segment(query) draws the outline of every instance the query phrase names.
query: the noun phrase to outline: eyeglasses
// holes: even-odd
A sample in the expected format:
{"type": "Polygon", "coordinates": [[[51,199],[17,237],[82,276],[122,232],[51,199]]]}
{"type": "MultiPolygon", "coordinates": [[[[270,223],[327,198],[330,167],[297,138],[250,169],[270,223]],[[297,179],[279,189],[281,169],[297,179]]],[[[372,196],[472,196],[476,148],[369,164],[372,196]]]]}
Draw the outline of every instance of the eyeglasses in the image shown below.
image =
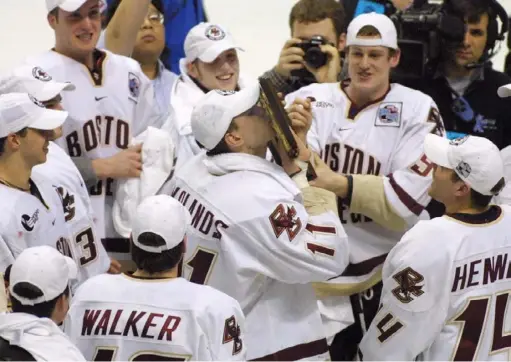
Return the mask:
{"type": "Polygon", "coordinates": [[[157,24],[163,24],[164,22],[164,16],[162,13],[156,12],[152,12],[147,14],[146,18],[150,23],[154,25],[157,24]]]}

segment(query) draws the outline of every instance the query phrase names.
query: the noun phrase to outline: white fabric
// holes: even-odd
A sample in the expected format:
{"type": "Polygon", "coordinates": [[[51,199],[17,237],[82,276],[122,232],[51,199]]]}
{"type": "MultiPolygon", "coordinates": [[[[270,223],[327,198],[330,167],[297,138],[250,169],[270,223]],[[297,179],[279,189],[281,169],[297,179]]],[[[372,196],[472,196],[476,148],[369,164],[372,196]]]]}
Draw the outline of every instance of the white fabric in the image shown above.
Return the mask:
{"type": "Polygon", "coordinates": [[[459,139],[449,140],[445,138],[430,134],[426,136],[424,144],[425,154],[431,161],[438,165],[454,170],[458,176],[472,188],[481,194],[490,196],[496,194],[492,190],[504,176],[504,166],[500,152],[496,145],[486,138],[469,135],[459,139]]]}
{"type": "Polygon", "coordinates": [[[511,96],[511,84],[506,84],[508,85],[504,85],[498,88],[498,95],[503,98],[511,96]]]}
{"type": "Polygon", "coordinates": [[[87,361],[81,353],[70,341],[69,339],[52,320],[45,318],[39,318],[32,315],[21,313],[6,313],[0,315],[0,337],[6,340],[11,344],[21,347],[28,352],[38,361],[87,361]]]}
{"type": "Polygon", "coordinates": [[[42,68],[25,65],[21,65],[7,73],[0,76],[0,94],[9,93],[28,93],[40,101],[48,101],[60,94],[63,91],[71,91],[75,89],[75,87],[72,83],[57,82],[46,72],[42,68]]]}
{"type": "Polygon", "coordinates": [[[50,12],[56,8],[58,7],[63,10],[67,12],[73,12],[79,9],[87,0],[46,0],[46,3],[47,11],[50,12]]]}
{"type": "Polygon", "coordinates": [[[54,247],[46,246],[38,246],[25,249],[16,259],[12,266],[9,278],[9,290],[11,294],[24,305],[33,305],[53,300],[65,291],[71,280],[76,278],[78,271],[77,266],[73,259],[65,256],[59,252],[54,247]],[[33,299],[29,299],[17,294],[14,287],[21,282],[29,283],[42,291],[43,296],[33,299]]]}
{"type": "MultiPolygon", "coordinates": [[[[176,170],[177,170],[195,155],[199,154],[201,149],[198,145],[192,133],[191,122],[191,115],[194,107],[205,94],[187,74],[186,65],[186,59],[184,58],[179,61],[181,75],[173,85],[170,98],[171,106],[175,114],[175,127],[179,135],[176,170]]],[[[246,77],[241,73],[238,83],[240,90],[254,84],[256,80],[246,77]]],[[[169,120],[166,124],[172,121],[169,120]]]]}
{"type": "Polygon", "coordinates": [[[397,31],[393,22],[388,16],[372,12],[370,13],[360,14],[351,21],[348,27],[346,47],[354,45],[359,46],[381,46],[393,49],[398,49],[397,31]],[[357,37],[358,33],[365,26],[373,26],[380,32],[380,38],[369,38],[357,37]]]}
{"type": "MultiPolygon", "coordinates": [[[[381,176],[383,180],[385,196],[393,209],[412,227],[420,218],[429,218],[424,209],[431,199],[427,192],[431,183],[433,167],[424,154],[423,145],[425,136],[431,132],[443,133],[444,128],[435,103],[430,97],[422,93],[397,84],[392,84],[389,93],[380,101],[367,106],[354,116],[349,118],[352,102],[338,83],[307,86],[285,97],[286,104],[290,104],[297,98],[315,97],[316,101],[312,103],[313,122],[308,135],[308,146],[321,157],[332,170],[340,174],[367,174],[381,176]]],[[[358,264],[371,260],[364,269],[360,269],[362,274],[343,275],[328,282],[334,284],[345,284],[350,287],[356,287],[371,280],[377,280],[383,261],[377,264],[377,258],[383,259],[401,238],[404,233],[391,231],[360,214],[351,212],[347,206],[339,202],[339,215],[349,238],[350,248],[350,264],[358,264]]],[[[353,320],[353,316],[345,313],[346,296],[332,295],[323,297],[323,316],[328,333],[334,333],[334,326],[342,327],[353,320]],[[336,324],[333,318],[338,318],[336,324]]]]}
{"type": "Polygon", "coordinates": [[[187,62],[192,62],[198,59],[206,63],[211,63],[223,52],[230,49],[234,49],[243,50],[236,43],[231,33],[225,27],[211,23],[202,22],[190,29],[184,41],[184,50],[187,62]]]}
{"type": "Polygon", "coordinates": [[[235,360],[245,360],[246,347],[245,340],[245,320],[239,304],[232,298],[210,287],[195,284],[180,278],[143,279],[121,274],[96,276],[83,284],[74,297],[63,328],[66,333],[88,360],[94,360],[98,351],[104,348],[108,350],[116,349],[115,361],[133,361],[136,355],[146,354],[144,361],[159,360],[163,357],[196,361],[214,360],[218,361],[235,360]]]}
{"type": "Polygon", "coordinates": [[[199,100],[192,111],[191,120],[192,133],[197,141],[203,145],[206,149],[211,150],[221,141],[233,119],[254,106],[258,102],[260,95],[260,88],[258,84],[254,84],[239,91],[231,91],[213,90],[209,92],[199,100]]]}
{"type": "Polygon", "coordinates": [[[142,201],[137,208],[133,224],[132,238],[135,245],[141,249],[153,253],[160,253],[163,251],[172,249],[183,242],[185,236],[191,220],[189,212],[176,200],[167,195],[151,196],[142,201]],[[165,245],[159,246],[151,246],[143,244],[139,240],[139,236],[145,232],[151,232],[161,237],[165,241],[165,245]]]}
{"type": "Polygon", "coordinates": [[[45,180],[50,178],[60,194],[65,213],[65,218],[71,239],[69,246],[69,256],[73,258],[79,267],[78,277],[72,285],[73,291],[77,286],[90,277],[108,271],[110,264],[110,260],[99,237],[91,202],[85,183],[78,169],[67,153],[58,145],[53,142],[49,142],[47,157],[47,162],[33,167],[31,177],[37,184],[41,178],[45,180]]]}
{"type": "Polygon", "coordinates": [[[64,111],[58,111],[45,108],[43,104],[32,96],[25,93],[10,93],[6,94],[0,94],[0,138],[6,137],[10,134],[17,132],[28,127],[43,130],[52,130],[61,126],[67,118],[68,113],[64,111]]]}
{"type": "MultiPolygon", "coordinates": [[[[360,345],[364,360],[412,361],[416,359],[422,361],[468,360],[473,361],[508,361],[508,343],[505,337],[511,329],[511,318],[509,314],[509,300],[511,285],[509,259],[511,252],[511,207],[501,206],[502,211],[498,219],[490,218],[484,223],[481,216],[478,224],[469,223],[447,216],[420,222],[406,234],[388,256],[383,269],[383,288],[381,298],[381,308],[360,345]]],[[[496,217],[500,211],[495,205],[493,211],[496,217]]]]}
{"type": "Polygon", "coordinates": [[[122,236],[126,238],[131,234],[131,227],[137,207],[144,199],[157,193],[167,179],[171,177],[173,172],[175,147],[173,141],[168,132],[153,127],[149,127],[146,131],[136,137],[132,141],[131,145],[135,145],[143,143],[141,156],[143,165],[141,176],[137,178],[122,179],[117,181],[114,204],[112,210],[112,216],[113,224],[117,232],[122,236]]]}
{"type": "Polygon", "coordinates": [[[179,200],[189,210],[192,217],[192,226],[187,236],[187,249],[184,261],[183,274],[191,281],[212,286],[238,300],[247,318],[246,344],[247,348],[247,359],[261,358],[288,348],[296,351],[301,344],[324,345],[324,349],[311,350],[306,348],[294,355],[293,359],[315,359],[328,358],[325,336],[321,328],[321,319],[311,282],[322,281],[340,274],[344,269],[347,262],[347,239],[338,217],[331,211],[314,216],[307,215],[299,188],[280,167],[262,158],[246,154],[226,154],[210,157],[200,154],[176,171],[172,196],[179,200]]]}
{"type": "Polygon", "coordinates": [[[493,201],[496,204],[502,204],[511,205],[511,145],[501,150],[501,157],[504,164],[504,175],[506,183],[505,187],[501,191],[498,195],[494,196],[493,201]]]}

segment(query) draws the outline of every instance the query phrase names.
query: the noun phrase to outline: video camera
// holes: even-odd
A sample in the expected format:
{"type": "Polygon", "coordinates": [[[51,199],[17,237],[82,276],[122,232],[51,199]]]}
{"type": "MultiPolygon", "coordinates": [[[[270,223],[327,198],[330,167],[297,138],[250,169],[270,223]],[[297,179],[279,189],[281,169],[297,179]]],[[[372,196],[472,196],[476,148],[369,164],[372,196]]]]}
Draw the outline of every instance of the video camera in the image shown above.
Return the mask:
{"type": "Polygon", "coordinates": [[[463,15],[449,12],[443,4],[432,4],[424,1],[403,12],[399,11],[390,16],[398,30],[398,45],[401,50],[401,58],[399,66],[393,71],[393,81],[407,85],[414,84],[424,78],[429,70],[428,66],[440,59],[442,52],[449,48],[456,49],[463,42],[465,34],[465,25],[463,15]]]}

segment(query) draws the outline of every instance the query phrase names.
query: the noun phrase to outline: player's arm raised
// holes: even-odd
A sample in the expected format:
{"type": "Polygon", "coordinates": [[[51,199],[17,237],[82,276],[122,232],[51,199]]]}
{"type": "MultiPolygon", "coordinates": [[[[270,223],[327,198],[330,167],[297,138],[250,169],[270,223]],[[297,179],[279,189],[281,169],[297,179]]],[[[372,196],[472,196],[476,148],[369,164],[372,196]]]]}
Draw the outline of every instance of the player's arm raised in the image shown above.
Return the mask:
{"type": "Polygon", "coordinates": [[[414,224],[427,205],[431,200],[427,193],[431,180],[433,166],[423,153],[423,144],[425,137],[428,133],[444,134],[443,123],[435,103],[428,97],[429,101],[421,102],[413,117],[404,128],[398,145],[394,154],[391,169],[395,171],[386,176],[362,175],[341,175],[334,172],[317,157],[316,162],[316,171],[318,179],[311,181],[311,185],[332,191],[350,205],[350,211],[366,215],[381,225],[391,230],[402,231],[414,224]]]}
{"type": "Polygon", "coordinates": [[[450,267],[451,263],[446,252],[438,254],[438,238],[437,230],[428,230],[420,223],[406,234],[389,255],[384,265],[383,274],[383,287],[380,308],[362,341],[360,347],[364,360],[388,360],[399,361],[403,360],[412,361],[421,353],[427,349],[442,329],[449,309],[449,299],[450,285],[445,276],[450,274],[450,267]]]}

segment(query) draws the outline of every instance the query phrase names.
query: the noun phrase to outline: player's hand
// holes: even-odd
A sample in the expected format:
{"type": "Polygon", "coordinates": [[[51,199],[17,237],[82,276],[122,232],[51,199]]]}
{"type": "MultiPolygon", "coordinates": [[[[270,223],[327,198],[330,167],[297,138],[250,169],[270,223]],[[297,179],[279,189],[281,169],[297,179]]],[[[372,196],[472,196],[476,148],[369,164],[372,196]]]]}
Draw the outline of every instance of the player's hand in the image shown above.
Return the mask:
{"type": "Polygon", "coordinates": [[[137,144],[139,145],[131,146],[124,150],[109,158],[109,161],[111,169],[111,174],[108,176],[114,179],[123,178],[133,178],[140,177],[142,170],[142,159],[141,154],[142,148],[142,144],[137,144]]]}
{"type": "MultiPolygon", "coordinates": [[[[275,143],[276,148],[282,161],[282,166],[286,173],[290,174],[294,174],[300,171],[300,168],[297,164],[294,159],[290,158],[283,146],[282,143],[277,140],[273,143],[275,143]]],[[[299,153],[297,159],[306,162],[310,160],[311,156],[311,151],[309,150],[304,142],[303,143],[292,129],[291,131],[297,143],[299,153]]]]}
{"type": "Polygon", "coordinates": [[[303,144],[307,143],[306,137],[312,123],[312,111],[311,100],[307,98],[307,99],[296,98],[292,104],[286,109],[289,117],[291,120],[291,127],[303,144]]]}
{"type": "Polygon", "coordinates": [[[325,164],[321,158],[316,154],[314,152],[314,156],[312,164],[318,177],[313,180],[309,181],[310,186],[322,188],[332,192],[341,198],[345,198],[347,194],[348,185],[346,177],[335,172],[331,170],[329,166],[325,164]]]}
{"type": "Polygon", "coordinates": [[[110,260],[111,260],[110,266],[107,272],[107,273],[112,274],[119,274],[121,271],[121,264],[115,259],[111,258],[110,260]]]}
{"type": "Polygon", "coordinates": [[[341,71],[341,61],[340,57],[339,50],[333,46],[329,44],[325,44],[320,46],[321,51],[327,55],[327,60],[326,64],[322,67],[316,69],[309,66],[305,64],[306,69],[314,75],[318,83],[334,83],[338,82],[339,75],[341,71]]]}
{"type": "Polygon", "coordinates": [[[304,68],[304,63],[303,56],[305,55],[304,51],[300,48],[295,45],[301,43],[301,39],[292,38],[286,42],[280,54],[279,58],[278,63],[275,68],[275,70],[278,74],[286,79],[290,77],[291,71],[300,69],[304,68]]]}

